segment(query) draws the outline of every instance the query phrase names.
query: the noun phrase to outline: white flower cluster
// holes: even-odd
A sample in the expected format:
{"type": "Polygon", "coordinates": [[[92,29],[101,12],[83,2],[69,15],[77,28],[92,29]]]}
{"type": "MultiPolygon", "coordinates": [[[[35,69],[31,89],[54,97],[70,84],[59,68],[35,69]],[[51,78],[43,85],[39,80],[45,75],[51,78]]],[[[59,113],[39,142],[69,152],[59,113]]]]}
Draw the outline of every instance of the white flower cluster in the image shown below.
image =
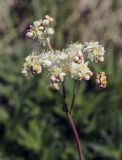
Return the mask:
{"type": "Polygon", "coordinates": [[[26,57],[25,62],[23,66],[22,74],[24,74],[24,76],[28,79],[30,79],[32,73],[35,74],[40,74],[42,70],[41,66],[42,62],[41,58],[39,54],[35,52],[32,52],[32,54],[26,57]]]}
{"type": "Polygon", "coordinates": [[[54,34],[54,29],[51,27],[50,26],[53,21],[53,18],[47,15],[46,15],[44,20],[40,19],[42,20],[34,21],[32,26],[31,24],[30,27],[27,31],[26,36],[33,39],[37,39],[36,38],[45,45],[46,41],[50,41],[51,36],[54,34]]]}
{"type": "MultiPolygon", "coordinates": [[[[95,75],[96,77],[96,83],[100,86],[104,88],[106,87],[106,78],[105,73],[101,72],[100,74],[94,74],[94,73],[89,67],[89,62],[92,61],[96,62],[96,63],[105,61],[104,60],[104,47],[103,47],[97,42],[91,42],[83,44],[82,44],[78,42],[77,43],[73,43],[67,46],[65,49],[61,50],[50,51],[46,51],[42,53],[38,53],[34,52],[25,59],[25,62],[23,66],[23,70],[22,73],[29,79],[32,75],[36,75],[41,73],[43,69],[47,70],[47,74],[49,81],[49,87],[53,89],[59,89],[59,86],[64,80],[67,77],[78,80],[89,80],[91,76],[95,75]]],[[[47,37],[53,33],[49,27],[48,27],[50,23],[54,20],[50,17],[45,15],[45,19],[40,21],[36,21],[35,20],[34,25],[27,33],[27,35],[33,38],[39,38],[39,32],[42,32],[42,35],[45,34],[45,38],[49,38],[50,37],[47,37]],[[50,34],[48,32],[50,29],[50,34]]]]}
{"type": "Polygon", "coordinates": [[[83,80],[81,79],[89,80],[92,75],[93,77],[93,73],[88,66],[89,63],[88,60],[87,56],[85,56],[84,47],[85,46],[80,43],[74,43],[70,45],[65,49],[61,51],[59,50],[57,50],[53,52],[47,51],[49,52],[38,54],[40,53],[34,53],[34,52],[25,59],[26,62],[24,64],[22,73],[29,79],[32,76],[30,75],[40,74],[42,70],[42,68],[47,70],[48,71],[49,85],[52,89],[59,89],[59,84],[64,81],[64,77],[66,77],[67,76],[77,80],[83,80]]]}
{"type": "Polygon", "coordinates": [[[95,61],[97,63],[105,61],[104,60],[104,55],[105,51],[103,46],[99,45],[99,42],[95,42],[93,41],[89,43],[87,42],[86,42],[83,49],[86,54],[87,52],[88,58],[89,59],[92,61],[95,61]]]}

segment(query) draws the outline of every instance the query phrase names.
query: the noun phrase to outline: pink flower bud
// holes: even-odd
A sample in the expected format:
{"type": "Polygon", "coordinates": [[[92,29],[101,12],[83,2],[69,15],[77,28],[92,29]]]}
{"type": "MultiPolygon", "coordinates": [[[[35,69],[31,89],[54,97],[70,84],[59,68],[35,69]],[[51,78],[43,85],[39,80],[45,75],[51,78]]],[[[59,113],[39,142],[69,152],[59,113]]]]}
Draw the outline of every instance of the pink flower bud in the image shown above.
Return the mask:
{"type": "Polygon", "coordinates": [[[82,61],[80,58],[78,62],[79,64],[83,62],[82,61]]]}
{"type": "Polygon", "coordinates": [[[88,76],[87,74],[84,78],[85,80],[89,80],[90,78],[89,74],[88,76]]]}
{"type": "Polygon", "coordinates": [[[79,57],[77,56],[75,56],[74,59],[77,63],[79,61],[79,57]]]}
{"type": "Polygon", "coordinates": [[[45,19],[49,20],[49,22],[53,22],[53,18],[48,15],[47,16],[46,14],[45,19]]]}
{"type": "Polygon", "coordinates": [[[81,51],[79,50],[77,54],[79,57],[82,57],[83,55],[81,51]]]}
{"type": "Polygon", "coordinates": [[[33,33],[29,31],[26,33],[27,38],[28,36],[30,39],[33,35],[33,33]]]}
{"type": "Polygon", "coordinates": [[[90,71],[88,74],[90,75],[88,76],[93,76],[93,72],[90,71]]]}
{"type": "Polygon", "coordinates": [[[58,83],[61,81],[57,78],[55,81],[58,83]]]}
{"type": "Polygon", "coordinates": [[[45,15],[45,18],[48,19],[49,19],[49,15],[45,15]]]}
{"type": "Polygon", "coordinates": [[[50,79],[51,81],[55,82],[56,80],[55,76],[51,76],[50,79]]]}
{"type": "Polygon", "coordinates": [[[100,80],[98,79],[96,79],[96,84],[100,84],[100,80]]]}

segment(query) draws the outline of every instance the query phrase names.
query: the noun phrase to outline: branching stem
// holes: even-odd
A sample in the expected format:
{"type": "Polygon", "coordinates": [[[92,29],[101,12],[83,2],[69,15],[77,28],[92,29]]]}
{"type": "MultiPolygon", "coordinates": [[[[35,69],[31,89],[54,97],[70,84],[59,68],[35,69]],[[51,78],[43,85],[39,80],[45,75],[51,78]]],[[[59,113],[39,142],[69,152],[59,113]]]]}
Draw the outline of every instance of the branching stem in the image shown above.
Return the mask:
{"type": "Polygon", "coordinates": [[[64,81],[62,84],[63,99],[64,111],[66,112],[68,121],[72,130],[76,143],[77,147],[77,149],[79,156],[79,160],[84,160],[82,151],[80,143],[80,141],[76,127],[74,121],[72,117],[71,112],[68,111],[68,108],[66,100],[66,91],[64,81]]]}
{"type": "MultiPolygon", "coordinates": [[[[79,154],[79,160],[84,160],[82,151],[80,143],[80,141],[76,127],[70,111],[68,109],[66,98],[66,91],[64,82],[62,82],[62,86],[63,98],[63,107],[64,111],[67,115],[67,118],[71,128],[76,142],[78,154],[79,154]]],[[[72,110],[75,98],[77,88],[78,82],[76,82],[73,94],[73,97],[71,106],[71,110],[72,110]]],[[[53,52],[53,49],[50,43],[51,42],[47,42],[47,45],[50,51],[53,52]]]]}

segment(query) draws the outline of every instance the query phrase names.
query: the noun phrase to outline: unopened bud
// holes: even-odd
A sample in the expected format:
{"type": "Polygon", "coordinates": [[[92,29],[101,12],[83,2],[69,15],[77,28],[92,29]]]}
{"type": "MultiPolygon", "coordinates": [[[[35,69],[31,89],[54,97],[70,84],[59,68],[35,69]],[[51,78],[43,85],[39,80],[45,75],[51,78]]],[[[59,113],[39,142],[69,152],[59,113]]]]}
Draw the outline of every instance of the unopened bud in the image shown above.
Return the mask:
{"type": "Polygon", "coordinates": [[[55,76],[51,76],[50,79],[51,81],[55,82],[56,80],[55,76]]]}
{"type": "Polygon", "coordinates": [[[79,61],[79,57],[77,56],[75,56],[74,59],[77,63],[79,61]]]}
{"type": "Polygon", "coordinates": [[[41,21],[37,21],[33,22],[33,23],[35,27],[39,27],[41,25],[41,21]]]}
{"type": "Polygon", "coordinates": [[[42,24],[46,26],[47,25],[49,25],[49,21],[50,20],[47,19],[43,20],[42,24]]]}
{"type": "Polygon", "coordinates": [[[26,33],[27,38],[28,36],[30,39],[33,35],[33,33],[29,31],[26,33]]]}
{"type": "Polygon", "coordinates": [[[89,80],[90,78],[89,74],[88,76],[87,74],[84,78],[85,80],[89,80]]]}

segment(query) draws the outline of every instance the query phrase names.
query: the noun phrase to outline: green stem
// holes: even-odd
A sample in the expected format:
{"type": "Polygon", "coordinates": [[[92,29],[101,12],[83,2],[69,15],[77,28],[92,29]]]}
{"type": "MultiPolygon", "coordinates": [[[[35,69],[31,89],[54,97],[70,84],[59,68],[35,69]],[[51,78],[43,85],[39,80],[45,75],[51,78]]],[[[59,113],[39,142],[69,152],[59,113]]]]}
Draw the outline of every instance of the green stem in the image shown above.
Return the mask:
{"type": "Polygon", "coordinates": [[[50,42],[48,41],[47,40],[47,45],[50,51],[53,52],[53,49],[50,42]]]}
{"type": "Polygon", "coordinates": [[[71,113],[74,105],[74,103],[75,99],[78,86],[78,81],[76,81],[74,87],[72,100],[71,105],[70,111],[71,113]]]}

